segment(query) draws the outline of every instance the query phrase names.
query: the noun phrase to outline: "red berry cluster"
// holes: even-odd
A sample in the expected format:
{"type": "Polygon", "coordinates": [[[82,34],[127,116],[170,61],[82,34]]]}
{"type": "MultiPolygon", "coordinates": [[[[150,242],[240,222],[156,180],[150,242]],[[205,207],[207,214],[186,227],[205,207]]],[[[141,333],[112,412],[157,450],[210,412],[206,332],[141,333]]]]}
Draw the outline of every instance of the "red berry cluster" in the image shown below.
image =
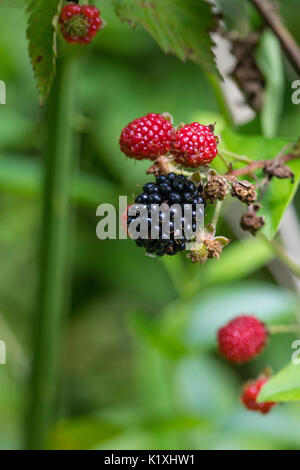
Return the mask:
{"type": "Polygon", "coordinates": [[[243,393],[241,399],[246,408],[250,410],[258,411],[263,414],[267,414],[276,403],[274,402],[268,402],[258,403],[257,398],[262,388],[268,380],[266,377],[261,377],[254,381],[248,382],[244,387],[243,393]]]}
{"type": "Polygon", "coordinates": [[[156,114],[152,113],[133,121],[124,128],[121,134],[120,141],[120,146],[121,150],[126,156],[139,160],[146,159],[155,160],[159,157],[165,155],[172,154],[176,162],[186,167],[195,168],[211,162],[216,157],[218,140],[210,126],[204,126],[198,123],[183,126],[179,129],[173,128],[172,123],[167,115],[156,114]]]}
{"type": "Polygon", "coordinates": [[[239,363],[246,362],[252,359],[261,352],[265,345],[267,340],[267,330],[263,323],[253,316],[247,316],[246,315],[237,317],[231,321],[225,326],[220,329],[218,333],[219,351],[225,358],[232,362],[239,363]]]}
{"type": "Polygon", "coordinates": [[[127,157],[139,160],[146,159],[154,160],[159,156],[165,155],[169,152],[173,129],[171,122],[162,115],[153,113],[150,113],[143,117],[134,120],[123,129],[120,139],[120,147],[122,151],[127,157]]]}
{"type": "Polygon", "coordinates": [[[59,21],[61,25],[61,31],[64,38],[68,43],[75,44],[86,44],[90,43],[92,39],[103,25],[103,21],[100,17],[100,11],[95,6],[89,5],[85,5],[81,6],[77,4],[72,3],[64,6],[62,9],[59,21]]]}
{"type": "Polygon", "coordinates": [[[195,168],[211,162],[217,156],[217,139],[213,132],[211,127],[202,125],[196,122],[189,125],[185,125],[176,132],[172,141],[171,150],[176,162],[190,168],[195,168]]]}

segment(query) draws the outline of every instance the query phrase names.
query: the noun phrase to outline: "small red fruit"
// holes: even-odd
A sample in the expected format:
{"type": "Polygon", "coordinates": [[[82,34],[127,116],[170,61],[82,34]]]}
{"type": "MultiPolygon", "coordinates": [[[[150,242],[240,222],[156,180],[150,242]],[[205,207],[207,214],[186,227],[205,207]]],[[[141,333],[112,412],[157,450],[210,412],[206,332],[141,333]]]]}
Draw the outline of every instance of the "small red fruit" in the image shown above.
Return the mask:
{"type": "Polygon", "coordinates": [[[237,317],[231,321],[225,326],[218,331],[219,352],[229,361],[237,363],[241,363],[249,361],[262,351],[262,350],[266,344],[268,332],[264,324],[254,316],[247,316],[246,315],[237,317]]]}
{"type": "Polygon", "coordinates": [[[127,157],[139,160],[146,159],[154,160],[158,157],[167,154],[170,150],[170,145],[173,132],[173,128],[172,123],[161,114],[150,113],[143,117],[134,120],[123,129],[120,139],[120,146],[121,150],[127,157]]]}
{"type": "Polygon", "coordinates": [[[268,378],[263,377],[253,381],[249,382],[245,384],[243,392],[241,399],[246,408],[250,410],[257,411],[261,412],[263,414],[267,414],[276,403],[274,402],[268,402],[258,403],[257,398],[259,394],[261,389],[268,380],[268,378]]]}
{"type": "Polygon", "coordinates": [[[212,127],[202,125],[196,122],[193,123],[178,129],[172,140],[171,147],[171,152],[173,155],[176,162],[186,167],[195,168],[211,162],[217,156],[217,147],[218,141],[212,130],[212,127]]]}
{"type": "Polygon", "coordinates": [[[100,17],[100,11],[95,6],[87,5],[79,6],[81,5],[70,3],[72,4],[65,5],[62,9],[59,21],[61,25],[61,31],[64,38],[68,43],[88,44],[97,33],[102,25],[103,28],[103,21],[100,17]]]}

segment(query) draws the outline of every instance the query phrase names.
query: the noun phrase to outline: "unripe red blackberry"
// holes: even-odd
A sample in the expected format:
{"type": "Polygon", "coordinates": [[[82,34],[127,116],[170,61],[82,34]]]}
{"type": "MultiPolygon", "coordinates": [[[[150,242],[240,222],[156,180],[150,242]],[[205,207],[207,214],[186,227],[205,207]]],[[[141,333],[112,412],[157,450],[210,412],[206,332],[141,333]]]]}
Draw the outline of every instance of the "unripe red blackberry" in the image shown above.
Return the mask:
{"type": "Polygon", "coordinates": [[[269,379],[265,377],[259,378],[257,380],[246,383],[241,397],[241,400],[246,408],[250,410],[257,411],[263,414],[267,414],[276,403],[274,402],[268,402],[258,403],[257,398],[259,394],[261,389],[268,380],[269,379]]]}
{"type": "Polygon", "coordinates": [[[196,122],[193,123],[178,129],[174,135],[171,144],[171,152],[173,155],[176,162],[186,167],[195,168],[211,162],[217,156],[217,146],[218,142],[217,138],[214,134],[211,127],[202,125],[196,122]]]}
{"type": "Polygon", "coordinates": [[[103,24],[103,20],[100,17],[100,11],[95,6],[89,5],[80,5],[73,3],[63,6],[59,20],[61,26],[61,31],[64,38],[68,43],[88,44],[97,33],[103,24]]]}
{"type": "Polygon", "coordinates": [[[165,155],[170,151],[170,144],[173,132],[173,128],[172,123],[161,114],[150,113],[143,117],[134,120],[123,129],[120,139],[120,146],[121,150],[127,157],[139,160],[146,159],[155,160],[157,157],[165,155]]]}
{"type": "Polygon", "coordinates": [[[220,353],[228,360],[232,362],[239,363],[250,361],[261,352],[266,344],[268,334],[265,325],[259,320],[256,317],[243,315],[235,318],[218,331],[218,341],[220,353]]]}

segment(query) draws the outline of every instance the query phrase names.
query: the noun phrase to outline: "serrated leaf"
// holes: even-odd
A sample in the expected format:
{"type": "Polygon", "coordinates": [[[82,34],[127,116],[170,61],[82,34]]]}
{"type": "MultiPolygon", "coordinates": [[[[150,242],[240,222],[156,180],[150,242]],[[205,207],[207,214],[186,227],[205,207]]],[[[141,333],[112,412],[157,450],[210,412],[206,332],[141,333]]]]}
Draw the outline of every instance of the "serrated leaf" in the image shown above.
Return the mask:
{"type": "Polygon", "coordinates": [[[165,53],[172,53],[179,57],[182,61],[191,60],[202,65],[211,73],[215,73],[216,69],[211,49],[213,45],[209,32],[216,28],[217,21],[207,0],[113,0],[117,14],[122,21],[127,21],[131,26],[142,25],[158,43],[165,53]]]}
{"type": "MultiPolygon", "coordinates": [[[[279,402],[283,402],[300,401],[300,364],[295,364],[291,361],[289,364],[271,378],[262,389],[259,395],[258,400],[259,402],[272,401],[279,402]]],[[[291,348],[291,356],[293,351],[291,348]]]]}
{"type": "Polygon", "coordinates": [[[36,79],[41,104],[44,104],[47,97],[50,91],[55,73],[56,55],[57,57],[56,44],[56,29],[58,13],[63,0],[30,0],[28,8],[29,18],[28,22],[27,37],[29,42],[28,49],[31,62],[36,79]]]}
{"type": "MultiPolygon", "coordinates": [[[[273,178],[261,202],[263,207],[258,214],[264,216],[266,223],[262,231],[269,240],[273,239],[278,231],[281,221],[286,209],[293,199],[299,186],[300,176],[300,159],[291,161],[287,164],[295,174],[295,180],[294,184],[288,179],[281,180],[276,178],[273,178]]],[[[253,161],[265,159],[273,159],[290,141],[283,139],[276,138],[270,139],[257,135],[246,135],[236,134],[229,130],[225,130],[222,134],[222,146],[232,152],[249,157],[253,161]]],[[[244,165],[234,163],[236,169],[244,165]]]]}

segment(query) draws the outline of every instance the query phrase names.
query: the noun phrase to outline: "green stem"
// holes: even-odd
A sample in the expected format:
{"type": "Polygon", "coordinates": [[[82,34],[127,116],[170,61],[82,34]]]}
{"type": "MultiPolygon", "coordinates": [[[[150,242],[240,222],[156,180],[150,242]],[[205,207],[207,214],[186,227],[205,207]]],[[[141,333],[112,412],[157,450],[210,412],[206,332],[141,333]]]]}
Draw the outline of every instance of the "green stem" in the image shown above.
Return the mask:
{"type": "Polygon", "coordinates": [[[216,229],[217,225],[221,212],[223,204],[223,201],[217,201],[214,212],[211,223],[216,229]]]}
{"type": "Polygon", "coordinates": [[[287,333],[296,333],[300,334],[300,326],[298,325],[272,325],[267,327],[270,334],[287,333]]]}
{"type": "Polygon", "coordinates": [[[222,161],[226,167],[228,171],[231,171],[232,170],[232,166],[230,162],[228,161],[226,156],[224,155],[222,151],[218,150],[218,155],[219,157],[222,161]]]}
{"type": "Polygon", "coordinates": [[[253,161],[247,157],[242,155],[237,154],[224,149],[219,149],[218,151],[219,155],[220,153],[224,156],[226,157],[230,157],[237,161],[239,161],[248,165],[252,163],[253,163],[253,161]]]}
{"type": "Polygon", "coordinates": [[[266,237],[263,233],[260,233],[260,235],[264,240],[264,241],[270,245],[276,255],[293,273],[296,277],[300,278],[300,266],[293,261],[283,247],[275,241],[274,240],[270,241],[266,237]]]}
{"type": "Polygon", "coordinates": [[[64,315],[67,309],[68,295],[68,284],[70,273],[70,223],[71,219],[70,202],[70,190],[72,179],[73,159],[74,161],[72,122],[75,99],[75,88],[77,59],[69,57],[68,62],[58,64],[57,75],[49,101],[47,112],[48,136],[45,151],[45,173],[43,203],[41,245],[37,307],[35,322],[35,333],[33,349],[32,375],[30,385],[30,397],[26,439],[28,449],[44,449],[47,445],[48,432],[54,421],[59,365],[60,349],[64,315]]]}
{"type": "Polygon", "coordinates": [[[229,127],[233,127],[234,125],[233,118],[224,94],[220,81],[218,78],[211,74],[206,74],[207,78],[209,81],[213,90],[220,110],[224,118],[226,123],[229,127]]]}
{"type": "Polygon", "coordinates": [[[162,260],[162,261],[171,281],[176,292],[179,298],[184,298],[185,294],[185,288],[184,290],[186,278],[185,268],[182,262],[181,257],[172,257],[172,259],[165,257],[162,260]]]}

